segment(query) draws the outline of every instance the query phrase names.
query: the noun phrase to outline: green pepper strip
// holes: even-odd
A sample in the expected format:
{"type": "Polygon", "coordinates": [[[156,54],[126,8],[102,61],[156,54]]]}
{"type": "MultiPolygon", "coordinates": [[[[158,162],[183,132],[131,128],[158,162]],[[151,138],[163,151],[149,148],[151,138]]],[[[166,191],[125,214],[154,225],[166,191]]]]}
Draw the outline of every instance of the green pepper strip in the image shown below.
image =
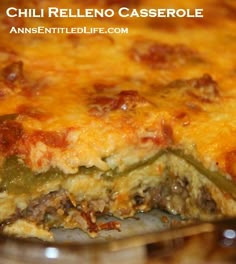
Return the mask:
{"type": "Polygon", "coordinates": [[[208,170],[208,169],[204,167],[201,163],[196,160],[191,156],[184,153],[183,150],[175,149],[168,149],[168,152],[173,154],[183,159],[198,170],[199,172],[205,176],[218,187],[222,190],[228,193],[234,198],[236,198],[236,186],[232,181],[228,179],[222,174],[218,172],[208,170]]]}
{"type": "MultiPolygon", "coordinates": [[[[134,170],[142,168],[154,162],[163,155],[170,153],[184,160],[191,165],[198,171],[205,176],[212,182],[222,190],[232,195],[236,200],[236,185],[222,174],[218,172],[214,172],[209,170],[203,166],[200,162],[196,161],[193,157],[184,153],[183,150],[177,149],[169,149],[165,150],[162,150],[155,154],[151,157],[141,162],[138,162],[132,165],[120,173],[116,170],[110,170],[102,174],[103,177],[109,177],[107,178],[117,177],[122,175],[127,174],[134,170]]],[[[61,172],[57,171],[49,171],[40,175],[35,176],[30,169],[26,167],[22,164],[19,164],[15,158],[11,158],[6,160],[5,165],[0,171],[0,175],[2,179],[0,187],[4,189],[8,189],[9,191],[18,192],[26,191],[25,189],[26,187],[28,192],[34,186],[49,179],[65,175],[61,172]]]]}
{"type": "Polygon", "coordinates": [[[133,165],[121,172],[117,172],[116,170],[110,170],[101,175],[107,177],[109,177],[118,176],[129,173],[134,170],[141,168],[153,163],[154,162],[163,155],[166,154],[170,153],[184,160],[192,166],[199,172],[206,177],[218,187],[222,190],[228,193],[234,198],[236,199],[236,186],[231,180],[227,179],[224,175],[219,172],[213,171],[211,171],[203,166],[203,165],[191,156],[184,153],[184,151],[179,149],[168,149],[166,150],[162,150],[155,154],[150,158],[142,162],[139,162],[133,165]]]}
{"type": "Polygon", "coordinates": [[[121,175],[130,173],[130,172],[135,170],[146,166],[153,163],[154,162],[164,154],[167,152],[164,150],[162,150],[155,154],[151,157],[141,162],[138,162],[132,165],[121,172],[119,172],[116,170],[115,169],[107,171],[106,172],[102,174],[102,176],[107,177],[119,176],[121,175]]]}

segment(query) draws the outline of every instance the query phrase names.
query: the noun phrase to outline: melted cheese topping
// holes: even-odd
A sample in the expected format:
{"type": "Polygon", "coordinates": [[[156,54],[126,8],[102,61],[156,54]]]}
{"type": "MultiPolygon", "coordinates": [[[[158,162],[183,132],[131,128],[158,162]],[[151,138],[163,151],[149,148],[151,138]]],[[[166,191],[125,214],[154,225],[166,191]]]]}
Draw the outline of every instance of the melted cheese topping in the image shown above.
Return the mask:
{"type": "MultiPolygon", "coordinates": [[[[178,146],[195,155],[199,159],[209,168],[221,170],[236,177],[235,165],[236,155],[236,109],[235,105],[236,93],[235,83],[236,79],[235,51],[236,23],[234,14],[235,6],[229,1],[177,1],[171,1],[171,7],[180,8],[204,8],[204,19],[191,19],[121,18],[116,16],[108,19],[30,18],[6,18],[2,12],[0,31],[3,37],[0,46],[0,62],[2,71],[0,82],[0,115],[17,114],[14,120],[1,124],[0,133],[0,151],[4,155],[18,154],[32,169],[39,172],[47,170],[51,167],[57,167],[67,173],[75,173],[79,166],[91,167],[95,166],[105,171],[117,167],[124,168],[167,146],[178,146]],[[98,35],[34,34],[9,34],[9,30],[12,26],[19,27],[35,27],[40,26],[49,27],[57,26],[78,27],[86,26],[96,27],[129,27],[129,34],[98,35]],[[9,145],[5,146],[6,136],[2,131],[11,130],[13,121],[22,126],[16,134],[18,138],[17,143],[8,138],[9,145]],[[9,79],[12,72],[14,76],[13,80],[9,79]]],[[[154,8],[169,7],[162,1],[100,1],[89,1],[89,7],[117,8],[125,4],[132,8],[154,8]]],[[[54,5],[58,7],[85,8],[86,4],[65,1],[53,2],[49,0],[32,4],[27,1],[23,1],[24,8],[44,8],[54,5]]],[[[21,8],[20,1],[15,1],[13,6],[21,8]]]]}

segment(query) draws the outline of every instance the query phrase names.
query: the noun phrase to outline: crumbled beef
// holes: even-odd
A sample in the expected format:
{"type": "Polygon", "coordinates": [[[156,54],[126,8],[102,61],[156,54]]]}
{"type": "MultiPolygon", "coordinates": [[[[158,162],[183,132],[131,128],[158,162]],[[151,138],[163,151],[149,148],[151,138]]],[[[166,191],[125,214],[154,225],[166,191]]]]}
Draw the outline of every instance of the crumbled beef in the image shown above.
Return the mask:
{"type": "Polygon", "coordinates": [[[206,187],[201,187],[199,198],[198,202],[200,207],[205,211],[208,213],[217,213],[218,210],[216,202],[215,202],[211,196],[210,192],[209,191],[206,187]]]}
{"type": "Polygon", "coordinates": [[[96,214],[97,213],[95,209],[93,210],[89,208],[89,205],[83,208],[76,205],[74,200],[72,201],[69,194],[66,190],[62,189],[61,190],[53,191],[38,198],[34,199],[29,203],[28,207],[21,211],[17,209],[15,214],[14,214],[7,219],[0,223],[0,230],[3,230],[6,225],[10,225],[19,219],[23,219],[27,221],[35,223],[37,225],[41,225],[47,229],[60,226],[68,228],[79,228],[88,233],[89,235],[94,236],[101,230],[111,230],[111,229],[119,231],[120,225],[117,221],[111,221],[104,223],[97,223],[96,214]]]}
{"type": "Polygon", "coordinates": [[[26,219],[33,222],[39,223],[43,222],[46,214],[56,214],[59,209],[63,210],[67,210],[73,206],[65,190],[61,190],[57,191],[51,192],[37,199],[32,200],[29,204],[27,208],[22,212],[23,217],[26,219]]]}

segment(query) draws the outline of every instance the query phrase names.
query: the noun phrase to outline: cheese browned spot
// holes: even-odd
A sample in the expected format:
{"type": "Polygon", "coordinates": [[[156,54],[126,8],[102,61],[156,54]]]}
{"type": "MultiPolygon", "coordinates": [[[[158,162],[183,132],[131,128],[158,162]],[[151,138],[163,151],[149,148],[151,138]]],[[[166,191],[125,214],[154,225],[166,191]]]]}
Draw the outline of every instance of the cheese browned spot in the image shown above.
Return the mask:
{"type": "Polygon", "coordinates": [[[17,144],[21,138],[23,134],[23,129],[21,124],[15,121],[11,120],[7,120],[0,124],[0,151],[4,156],[7,155],[14,155],[17,149],[17,144]]]}
{"type": "Polygon", "coordinates": [[[201,58],[198,52],[194,51],[190,48],[185,45],[181,44],[175,44],[173,45],[159,42],[155,42],[148,40],[142,40],[140,41],[136,41],[131,49],[130,54],[132,60],[142,63],[154,69],[160,69],[180,67],[183,64],[196,61],[201,61],[201,58]]]}
{"type": "Polygon", "coordinates": [[[236,178],[236,150],[233,150],[225,154],[226,166],[226,170],[231,176],[232,174],[232,177],[236,178]]]}
{"type": "Polygon", "coordinates": [[[151,103],[149,102],[136,91],[134,90],[125,90],[127,91],[122,91],[115,95],[111,96],[97,96],[97,94],[95,98],[89,98],[89,100],[91,100],[89,112],[94,115],[102,115],[116,110],[127,111],[133,111],[131,110],[139,106],[151,103]]]}

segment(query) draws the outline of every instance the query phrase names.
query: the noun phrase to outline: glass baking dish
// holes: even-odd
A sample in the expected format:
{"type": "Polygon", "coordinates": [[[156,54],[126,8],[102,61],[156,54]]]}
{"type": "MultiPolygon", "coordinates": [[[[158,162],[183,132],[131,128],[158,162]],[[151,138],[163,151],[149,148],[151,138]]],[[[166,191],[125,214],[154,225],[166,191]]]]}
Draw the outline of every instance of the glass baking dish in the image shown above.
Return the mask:
{"type": "Polygon", "coordinates": [[[175,263],[187,264],[191,263],[214,263],[212,264],[236,263],[236,219],[227,219],[214,222],[208,222],[194,223],[179,225],[179,220],[157,210],[154,210],[147,214],[138,214],[136,218],[129,219],[122,221],[123,228],[121,232],[111,231],[102,233],[97,239],[90,239],[83,233],[77,230],[54,230],[55,242],[47,242],[34,239],[25,239],[9,237],[2,234],[0,237],[0,263],[7,264],[26,264],[53,263],[63,264],[68,263],[73,264],[77,263],[120,264],[133,264],[131,263],[139,264],[166,263],[170,264],[175,263]]]}

